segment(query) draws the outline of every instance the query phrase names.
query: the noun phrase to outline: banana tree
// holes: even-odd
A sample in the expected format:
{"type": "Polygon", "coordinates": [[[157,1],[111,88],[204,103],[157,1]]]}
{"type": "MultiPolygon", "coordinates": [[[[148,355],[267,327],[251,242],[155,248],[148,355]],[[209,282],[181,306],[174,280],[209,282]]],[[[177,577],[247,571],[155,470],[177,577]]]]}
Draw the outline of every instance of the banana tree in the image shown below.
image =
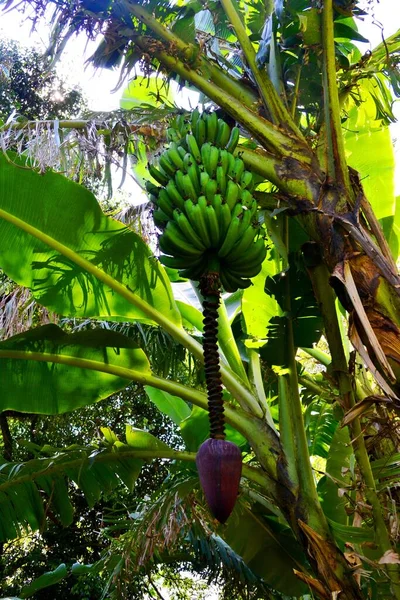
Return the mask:
{"type": "MultiPolygon", "coordinates": [[[[392,485],[397,466],[395,430],[399,371],[399,281],[394,254],[397,224],[393,198],[379,207],[381,187],[371,184],[368,200],[361,182],[365,167],[355,144],[380,144],[388,178],[392,157],[386,124],[392,117],[387,82],[398,92],[397,62],[400,43],[397,33],[364,58],[351,42],[362,39],[353,20],[361,11],[354,3],[336,8],[327,0],[317,9],[304,2],[270,5],[224,0],[219,4],[108,3],[55,4],[56,32],[51,52],[56,56],[71,35],[80,29],[106,32],[94,59],[100,64],[122,61],[127,73],[140,61],[147,71],[165,72],[167,78],[189,83],[241,126],[242,139],[236,151],[260,181],[258,196],[269,238],[269,254],[252,287],[226,301],[219,309],[219,341],[226,422],[250,444],[256,467],[242,473],[268,502],[267,512],[259,517],[267,533],[292,557],[289,595],[300,596],[308,586],[320,598],[400,597],[399,559],[396,549],[392,485]],[[312,405],[303,412],[310,394],[336,405],[318,452],[312,429],[312,405]],[[309,453],[325,453],[325,476],[317,483],[309,453]],[[318,375],[304,354],[326,367],[325,376],[318,375]],[[323,333],[327,348],[315,347],[323,333]],[[287,529],[274,532],[274,519],[287,529]],[[385,217],[382,227],[376,216],[385,217]]],[[[121,321],[135,320],[162,327],[202,362],[201,317],[193,307],[175,301],[168,275],[138,235],[103,215],[91,193],[53,173],[37,174],[11,154],[1,160],[0,266],[13,280],[31,289],[37,301],[60,315],[121,321]]],[[[207,411],[205,393],[154,375],[143,352],[133,348],[128,340],[93,331],[71,339],[56,327],[34,330],[1,343],[3,409],[55,414],[99,400],[133,379],[169,396],[162,408],[174,414],[181,401],[207,411]]],[[[229,526],[220,534],[251,563],[251,539],[244,540],[229,526]]],[[[144,443],[138,458],[164,457],[190,459],[144,443]]],[[[280,586],[265,566],[261,575],[276,589],[280,586]]],[[[255,573],[270,560],[266,556],[255,561],[255,573]]],[[[40,14],[41,2],[30,2],[40,14]]],[[[257,514],[257,501],[252,502],[252,513],[257,514]]]]}

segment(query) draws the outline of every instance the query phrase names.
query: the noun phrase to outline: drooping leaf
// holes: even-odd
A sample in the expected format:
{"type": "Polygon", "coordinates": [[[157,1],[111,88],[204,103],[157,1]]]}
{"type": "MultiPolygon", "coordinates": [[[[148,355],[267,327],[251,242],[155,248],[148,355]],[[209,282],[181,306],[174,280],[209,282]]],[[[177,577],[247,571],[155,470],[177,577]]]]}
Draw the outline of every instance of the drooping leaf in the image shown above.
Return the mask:
{"type": "Polygon", "coordinates": [[[167,392],[155,388],[150,386],[145,386],[145,390],[150,399],[157,407],[160,411],[170,417],[175,424],[179,426],[181,422],[191,414],[191,410],[185,401],[178,397],[172,395],[167,392]]]}
{"type": "Polygon", "coordinates": [[[67,574],[67,569],[66,565],[62,562],[55,570],[47,572],[35,579],[27,586],[25,586],[21,592],[21,598],[28,598],[30,597],[40,590],[55,584],[65,578],[67,574]]]}
{"type": "Polygon", "coordinates": [[[151,313],[156,310],[175,323],[180,322],[169,281],[162,267],[140,237],[120,223],[104,215],[91,192],[56,173],[49,172],[41,175],[31,170],[13,165],[2,155],[0,162],[0,266],[12,280],[31,289],[36,300],[59,314],[74,317],[98,317],[110,320],[136,320],[154,323],[151,313]]]}
{"type": "Polygon", "coordinates": [[[150,368],[146,355],[131,340],[118,333],[103,329],[83,331],[68,335],[56,325],[46,325],[0,342],[0,384],[2,391],[0,399],[0,410],[13,410],[38,414],[60,414],[98,401],[125,387],[129,381],[129,370],[150,375],[150,368]],[[113,367],[121,370],[119,374],[112,373],[113,367]]]}

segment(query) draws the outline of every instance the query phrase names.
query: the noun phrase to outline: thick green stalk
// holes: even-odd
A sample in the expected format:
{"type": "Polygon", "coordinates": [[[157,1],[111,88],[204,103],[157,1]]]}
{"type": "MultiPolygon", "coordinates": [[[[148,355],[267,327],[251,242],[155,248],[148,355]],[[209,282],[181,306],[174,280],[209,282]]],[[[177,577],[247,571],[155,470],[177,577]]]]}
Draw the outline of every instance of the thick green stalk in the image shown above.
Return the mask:
{"type": "MultiPolygon", "coordinates": [[[[282,447],[287,458],[289,479],[293,477],[292,481],[294,486],[292,491],[296,499],[296,517],[304,521],[317,532],[324,537],[329,536],[329,528],[319,502],[315,481],[311,465],[304,423],[302,406],[299,391],[299,384],[297,375],[296,354],[296,349],[294,345],[293,326],[291,312],[291,293],[289,277],[285,277],[285,304],[284,309],[287,316],[284,342],[286,350],[286,364],[279,377],[279,395],[280,431],[282,447]]],[[[288,248],[288,217],[284,217],[284,242],[288,248]]]]}
{"type": "Polygon", "coordinates": [[[340,116],[340,107],[336,74],[336,63],[334,37],[334,27],[333,0],[324,0],[323,4],[322,19],[323,63],[323,81],[324,93],[325,127],[327,161],[326,170],[331,181],[342,192],[335,209],[338,213],[346,208],[346,199],[352,196],[348,167],[346,161],[340,116]]]}
{"type": "MultiPolygon", "coordinates": [[[[335,304],[334,294],[329,284],[329,273],[325,265],[321,262],[317,262],[308,268],[324,322],[326,336],[332,357],[331,374],[336,377],[341,395],[343,408],[347,411],[355,405],[355,400],[352,383],[342,342],[335,304]]],[[[364,490],[366,498],[372,509],[373,525],[378,546],[382,555],[387,551],[394,550],[389,535],[384,518],[382,506],[377,493],[376,486],[363,435],[360,419],[356,416],[350,426],[353,451],[365,486],[364,490]]],[[[386,565],[387,573],[391,580],[394,597],[398,600],[400,599],[400,570],[398,564],[386,565]]]]}
{"type": "Polygon", "coordinates": [[[184,59],[190,63],[195,62],[197,67],[203,69],[213,83],[223,88],[243,104],[254,109],[256,108],[259,99],[256,93],[247,86],[242,85],[238,80],[232,77],[218,66],[214,65],[211,61],[205,58],[200,47],[197,45],[186,42],[157,20],[141,5],[135,2],[125,1],[124,4],[131,14],[135,16],[158,36],[162,40],[170,44],[171,48],[174,52],[178,51],[184,59]]]}
{"type": "Polygon", "coordinates": [[[264,177],[268,180],[273,183],[283,192],[287,193],[294,206],[296,206],[296,200],[307,201],[310,203],[309,207],[316,203],[320,194],[322,180],[322,176],[319,172],[318,167],[312,168],[308,164],[290,159],[280,159],[262,149],[252,150],[240,145],[236,149],[235,154],[240,156],[248,169],[264,177]]]}
{"type": "Polygon", "coordinates": [[[218,310],[218,337],[219,345],[231,369],[243,382],[247,387],[251,388],[249,380],[241,359],[237,344],[230,324],[225,304],[222,300],[218,310]]]}
{"type": "Polygon", "coordinates": [[[327,354],[317,348],[302,348],[302,350],[314,358],[321,364],[327,367],[331,364],[331,357],[327,354]]]}
{"type": "MultiPolygon", "coordinates": [[[[178,73],[182,78],[192,83],[229,114],[233,117],[267,149],[284,158],[294,159],[305,164],[310,164],[313,160],[313,154],[305,143],[300,140],[290,137],[276,126],[264,119],[242,104],[233,96],[224,90],[218,87],[211,81],[198,72],[196,68],[192,68],[165,50],[156,47],[152,53],[168,70],[178,73]]],[[[136,37],[135,45],[148,54],[150,38],[145,37],[136,37]]]]}
{"type": "Polygon", "coordinates": [[[231,0],[220,0],[227,16],[228,20],[233,27],[247,63],[253,75],[265,106],[273,123],[279,126],[283,126],[291,131],[299,138],[303,137],[293,120],[290,114],[282,102],[267,74],[265,68],[259,69],[256,60],[256,54],[253,46],[247,34],[246,29],[236,8],[231,0]]]}
{"type": "Polygon", "coordinates": [[[270,410],[265,392],[261,370],[261,365],[259,353],[255,350],[248,348],[247,353],[249,360],[249,371],[250,379],[255,389],[261,405],[265,413],[265,419],[269,426],[278,434],[270,410]]]}

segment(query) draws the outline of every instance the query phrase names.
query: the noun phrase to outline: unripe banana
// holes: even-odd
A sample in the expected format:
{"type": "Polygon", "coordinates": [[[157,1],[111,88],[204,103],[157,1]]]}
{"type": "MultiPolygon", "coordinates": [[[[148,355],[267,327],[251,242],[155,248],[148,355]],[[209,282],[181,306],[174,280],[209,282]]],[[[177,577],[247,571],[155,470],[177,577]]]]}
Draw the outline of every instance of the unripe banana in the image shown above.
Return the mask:
{"type": "Polygon", "coordinates": [[[218,223],[220,223],[221,218],[222,200],[222,196],[219,194],[215,194],[211,202],[211,204],[214,208],[218,223]]]}
{"type": "Polygon", "coordinates": [[[223,243],[218,252],[218,256],[222,258],[226,256],[236,243],[238,240],[238,236],[240,223],[240,219],[237,217],[233,217],[230,224],[223,243]]]}
{"type": "Polygon", "coordinates": [[[211,248],[217,249],[219,245],[220,238],[220,234],[217,217],[215,212],[213,206],[210,205],[205,207],[206,221],[208,230],[211,243],[211,248]]]}
{"type": "Polygon", "coordinates": [[[168,158],[172,164],[177,168],[175,169],[181,169],[182,171],[184,163],[178,149],[180,147],[175,143],[171,143],[169,149],[167,150],[167,154],[168,158]]]}
{"type": "Polygon", "coordinates": [[[189,220],[192,225],[207,248],[211,247],[211,240],[209,234],[208,229],[205,218],[205,209],[203,201],[204,198],[205,206],[207,206],[207,204],[204,196],[199,198],[199,203],[194,205],[190,209],[190,214],[187,212],[189,220]]]}
{"type": "Polygon", "coordinates": [[[206,141],[206,125],[204,120],[200,118],[198,121],[194,132],[199,149],[206,141]]]}
{"type": "Polygon", "coordinates": [[[241,223],[239,228],[239,232],[240,238],[244,233],[248,228],[249,228],[251,219],[251,213],[249,209],[245,209],[242,214],[241,219],[241,223]]]}
{"type": "Polygon", "coordinates": [[[209,161],[209,168],[208,172],[210,176],[210,177],[215,178],[216,174],[216,170],[218,165],[219,159],[219,149],[215,146],[211,146],[210,150],[209,161]]]}
{"type": "Polygon", "coordinates": [[[246,253],[240,258],[235,259],[234,267],[237,270],[243,267],[246,268],[246,266],[257,264],[258,262],[262,263],[265,259],[267,250],[263,239],[259,238],[252,244],[250,246],[246,253]]]}
{"type": "Polygon", "coordinates": [[[191,127],[192,131],[195,131],[196,126],[201,116],[199,111],[198,108],[197,108],[193,110],[191,114],[191,127]]]}
{"type": "Polygon", "coordinates": [[[224,287],[227,292],[233,292],[239,289],[245,289],[252,285],[250,279],[245,279],[239,276],[239,277],[235,275],[228,270],[224,270],[224,287]]]}
{"type": "Polygon", "coordinates": [[[181,138],[181,137],[175,128],[171,127],[167,129],[166,133],[166,137],[168,142],[173,142],[178,143],[181,138]]]}
{"type": "Polygon", "coordinates": [[[160,261],[165,267],[178,270],[182,269],[186,269],[191,262],[193,262],[193,258],[188,259],[187,257],[181,257],[171,256],[163,254],[159,258],[160,261]]]}
{"type": "Polygon", "coordinates": [[[199,256],[202,254],[202,250],[194,247],[186,238],[182,233],[177,224],[170,219],[163,234],[159,239],[160,248],[168,254],[186,256],[199,256]]]}
{"type": "Polygon", "coordinates": [[[185,209],[184,208],[184,198],[183,198],[175,184],[174,180],[170,179],[168,183],[165,188],[166,191],[173,205],[181,210],[185,209]]]}
{"type": "Polygon", "coordinates": [[[193,244],[197,248],[203,251],[205,250],[205,246],[200,238],[197,234],[187,218],[185,214],[177,209],[173,210],[173,216],[175,221],[183,234],[186,238],[188,242],[193,244]]]}
{"type": "Polygon", "coordinates": [[[197,281],[207,272],[208,266],[208,258],[203,256],[200,260],[193,263],[189,268],[184,270],[180,272],[180,275],[185,278],[197,281]]]}
{"type": "Polygon", "coordinates": [[[231,221],[231,211],[227,203],[223,202],[221,207],[220,222],[221,241],[225,239],[226,234],[229,228],[231,221]]]}
{"type": "Polygon", "coordinates": [[[234,182],[232,180],[228,180],[226,188],[225,197],[226,202],[232,212],[239,199],[239,194],[240,190],[238,185],[234,182]]]}
{"type": "Polygon", "coordinates": [[[201,152],[196,139],[194,135],[190,134],[186,134],[186,141],[188,149],[188,150],[192,155],[193,156],[195,161],[199,164],[202,162],[201,152]]]}
{"type": "Polygon", "coordinates": [[[243,258],[244,254],[250,247],[253,243],[255,238],[257,234],[257,230],[250,225],[229,253],[226,255],[225,260],[228,262],[232,262],[232,266],[237,259],[243,258]]]}
{"type": "Polygon", "coordinates": [[[200,149],[201,153],[202,161],[205,171],[209,174],[210,174],[210,160],[211,144],[207,142],[206,143],[202,145],[200,149]]]}
{"type": "Polygon", "coordinates": [[[163,230],[165,227],[167,222],[169,221],[170,217],[159,208],[157,208],[157,209],[153,211],[153,217],[154,223],[159,229],[163,230]]]}
{"type": "Polygon", "coordinates": [[[195,187],[189,174],[185,174],[182,178],[182,182],[184,187],[186,197],[191,199],[195,202],[197,200],[198,196],[198,192],[197,192],[195,187]]]}
{"type": "Polygon", "coordinates": [[[238,144],[240,132],[238,127],[233,127],[231,131],[230,137],[228,142],[226,145],[226,150],[231,153],[233,153],[236,148],[237,144],[238,144]]]}
{"type": "Polygon", "coordinates": [[[229,154],[226,149],[221,149],[219,153],[219,164],[223,169],[226,176],[228,175],[229,167],[229,154]]]}
{"type": "Polygon", "coordinates": [[[157,197],[161,188],[152,183],[149,179],[145,183],[146,191],[153,195],[153,196],[157,197]]]}
{"type": "Polygon", "coordinates": [[[202,171],[200,174],[200,186],[202,194],[205,195],[206,186],[210,178],[209,174],[205,171],[202,171]]]}
{"type": "Polygon", "coordinates": [[[217,134],[218,124],[218,117],[216,112],[215,111],[213,112],[208,114],[206,120],[206,133],[207,141],[213,144],[215,142],[217,134]]]}
{"type": "Polygon", "coordinates": [[[149,174],[160,184],[164,186],[168,183],[169,179],[169,178],[160,171],[154,166],[151,164],[149,164],[148,167],[149,174]]]}
{"type": "Polygon", "coordinates": [[[220,148],[225,148],[225,147],[228,142],[230,138],[231,132],[231,130],[229,126],[224,120],[220,119],[218,121],[218,125],[216,141],[216,145],[220,148]]]}
{"type": "Polygon", "coordinates": [[[205,194],[207,201],[211,203],[213,200],[214,196],[217,192],[217,183],[215,179],[209,179],[205,187],[205,194]]]}
{"type": "Polygon", "coordinates": [[[240,201],[243,206],[250,209],[253,205],[254,199],[251,193],[247,190],[241,190],[240,195],[240,201]]]}
{"type": "Polygon", "coordinates": [[[225,193],[227,185],[227,181],[226,174],[222,166],[218,165],[216,171],[216,181],[218,190],[223,196],[225,193]]]}
{"type": "Polygon", "coordinates": [[[175,175],[175,183],[178,190],[185,200],[189,198],[190,197],[187,193],[186,188],[183,181],[184,175],[183,171],[179,170],[178,170],[175,175]]]}
{"type": "Polygon", "coordinates": [[[158,207],[166,214],[167,214],[170,219],[173,218],[173,213],[174,207],[172,204],[168,194],[164,188],[160,192],[156,202],[158,207]]]}
{"type": "Polygon", "coordinates": [[[235,161],[233,170],[229,170],[229,174],[238,184],[244,171],[244,163],[241,158],[236,158],[235,161]]]}
{"type": "Polygon", "coordinates": [[[177,168],[169,159],[166,152],[164,152],[159,158],[159,165],[160,169],[166,173],[168,177],[174,177],[175,173],[177,170],[177,168]]]}
{"type": "Polygon", "coordinates": [[[251,172],[245,170],[242,175],[240,179],[240,186],[244,189],[248,189],[251,191],[253,188],[253,176],[251,172]]]}
{"type": "Polygon", "coordinates": [[[228,268],[230,274],[232,274],[238,277],[251,278],[257,276],[260,272],[262,268],[262,262],[257,262],[259,263],[249,266],[247,266],[235,269],[236,264],[232,263],[232,267],[228,268]]]}

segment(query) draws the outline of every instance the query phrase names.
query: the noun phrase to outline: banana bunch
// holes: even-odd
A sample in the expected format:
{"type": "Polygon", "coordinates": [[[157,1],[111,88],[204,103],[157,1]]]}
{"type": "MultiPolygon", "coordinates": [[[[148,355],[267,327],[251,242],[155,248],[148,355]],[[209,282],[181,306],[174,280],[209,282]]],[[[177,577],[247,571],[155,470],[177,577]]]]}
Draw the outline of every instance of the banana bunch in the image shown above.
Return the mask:
{"type": "Polygon", "coordinates": [[[146,187],[155,206],[153,217],[156,225],[162,233],[159,239],[160,248],[163,253],[159,259],[165,266],[179,270],[181,276],[198,281],[202,275],[208,272],[218,272],[221,283],[228,293],[251,285],[250,278],[258,274],[267,253],[258,222],[256,201],[253,197],[253,174],[246,170],[242,159],[233,155],[239,139],[239,131],[237,127],[230,128],[228,124],[217,116],[216,112],[200,114],[197,109],[192,112],[190,123],[185,121],[182,114],[176,120],[176,126],[168,129],[167,134],[169,146],[158,159],[158,166],[148,165],[149,173],[159,186],[147,181],[146,187]]]}

